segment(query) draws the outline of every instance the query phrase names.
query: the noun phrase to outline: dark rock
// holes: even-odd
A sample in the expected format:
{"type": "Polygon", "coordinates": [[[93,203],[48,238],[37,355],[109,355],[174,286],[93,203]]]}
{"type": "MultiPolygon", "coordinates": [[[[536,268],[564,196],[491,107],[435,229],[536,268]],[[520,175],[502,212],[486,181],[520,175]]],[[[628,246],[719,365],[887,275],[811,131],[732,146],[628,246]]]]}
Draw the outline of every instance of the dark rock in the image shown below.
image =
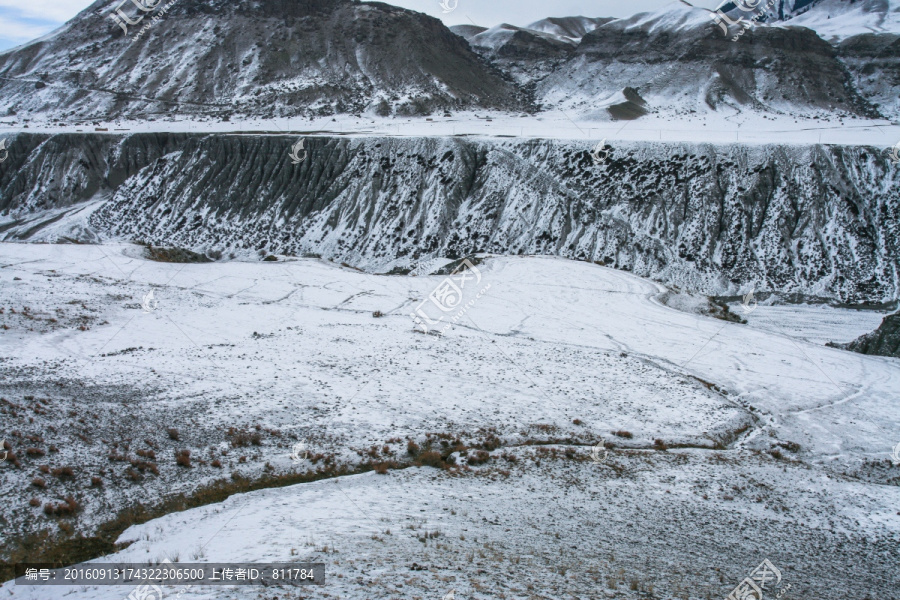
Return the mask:
{"type": "Polygon", "coordinates": [[[885,317],[879,327],[873,332],[866,334],[847,344],[829,344],[834,347],[838,347],[863,354],[893,357],[900,358],[900,313],[895,313],[885,317]]]}

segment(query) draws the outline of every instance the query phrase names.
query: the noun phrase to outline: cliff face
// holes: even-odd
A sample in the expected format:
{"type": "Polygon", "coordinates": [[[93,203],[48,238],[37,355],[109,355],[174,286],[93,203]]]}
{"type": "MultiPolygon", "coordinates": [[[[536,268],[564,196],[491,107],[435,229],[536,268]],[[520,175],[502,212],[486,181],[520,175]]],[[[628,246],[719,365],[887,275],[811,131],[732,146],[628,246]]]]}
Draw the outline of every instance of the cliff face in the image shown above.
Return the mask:
{"type": "Polygon", "coordinates": [[[475,252],[551,254],[596,261],[708,293],[729,293],[755,282],[756,289],[814,294],[851,302],[898,299],[900,246],[900,175],[878,148],[827,146],[752,146],[675,143],[618,143],[604,165],[593,165],[586,142],[541,140],[495,141],[454,138],[306,138],[307,159],[294,166],[288,156],[296,139],[284,136],[210,135],[155,133],[124,136],[18,135],[0,178],[0,236],[6,240],[52,240],[67,237],[117,237],[204,250],[262,250],[275,253],[314,253],[376,271],[413,263],[432,255],[457,256],[475,252]]]}

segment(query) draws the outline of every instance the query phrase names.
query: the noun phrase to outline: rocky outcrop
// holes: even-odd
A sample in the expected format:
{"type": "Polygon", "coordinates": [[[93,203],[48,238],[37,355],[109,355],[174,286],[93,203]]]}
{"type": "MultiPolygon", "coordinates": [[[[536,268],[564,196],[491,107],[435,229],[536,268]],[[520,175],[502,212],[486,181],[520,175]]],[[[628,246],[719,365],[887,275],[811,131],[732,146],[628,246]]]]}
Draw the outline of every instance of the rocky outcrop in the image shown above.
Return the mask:
{"type": "Polygon", "coordinates": [[[835,346],[863,354],[885,356],[900,358],[900,313],[895,313],[885,317],[878,329],[862,336],[848,344],[835,346]]]}

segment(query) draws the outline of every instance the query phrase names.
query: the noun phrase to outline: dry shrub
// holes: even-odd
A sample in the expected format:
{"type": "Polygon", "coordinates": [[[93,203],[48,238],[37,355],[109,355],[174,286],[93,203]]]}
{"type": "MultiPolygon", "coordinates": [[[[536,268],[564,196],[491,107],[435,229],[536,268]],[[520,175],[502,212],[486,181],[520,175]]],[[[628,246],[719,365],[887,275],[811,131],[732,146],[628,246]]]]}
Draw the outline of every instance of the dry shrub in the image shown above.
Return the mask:
{"type": "Polygon", "coordinates": [[[129,463],[141,473],[148,471],[156,475],[159,475],[158,467],[154,462],[132,459],[129,463]]]}
{"type": "Polygon", "coordinates": [[[61,479],[68,478],[74,478],[74,469],[70,466],[61,467],[55,468],[51,470],[52,475],[56,477],[61,479]]]}
{"type": "Polygon", "coordinates": [[[41,505],[41,503],[39,499],[35,497],[34,497],[30,499],[29,504],[29,505],[33,507],[37,507],[41,505]]]}
{"type": "Polygon", "coordinates": [[[229,428],[225,436],[229,438],[230,443],[233,448],[244,447],[251,445],[261,445],[261,435],[258,431],[252,433],[244,429],[229,427],[229,428]]]}
{"type": "Polygon", "coordinates": [[[475,466],[480,465],[486,463],[491,459],[491,455],[487,452],[482,450],[478,450],[471,454],[467,458],[467,464],[475,466]]]}
{"type": "Polygon", "coordinates": [[[49,516],[72,516],[82,508],[72,495],[66,497],[64,502],[56,504],[49,502],[44,505],[44,512],[49,516]]]}
{"type": "Polygon", "coordinates": [[[489,452],[501,447],[502,443],[500,439],[494,435],[488,435],[485,439],[480,445],[481,447],[489,452]]]}
{"type": "Polygon", "coordinates": [[[91,479],[91,486],[94,487],[99,487],[103,485],[102,479],[98,476],[93,476],[91,479]]]}
{"type": "Polygon", "coordinates": [[[180,435],[177,429],[173,428],[167,428],[167,433],[170,439],[176,441],[180,441],[180,435]]]}
{"type": "Polygon", "coordinates": [[[137,455],[144,458],[155,460],[157,456],[153,450],[144,450],[140,449],[136,451],[137,455]]]}
{"type": "Polygon", "coordinates": [[[800,452],[801,446],[795,442],[787,441],[789,442],[784,442],[777,444],[787,450],[794,453],[800,452]]]}
{"type": "Polygon", "coordinates": [[[185,449],[175,452],[176,464],[179,466],[190,468],[191,466],[190,450],[185,449]]]}
{"type": "Polygon", "coordinates": [[[655,439],[653,445],[654,450],[665,451],[669,448],[668,447],[662,439],[655,439]]]}
{"type": "Polygon", "coordinates": [[[37,457],[44,456],[45,452],[38,448],[34,447],[30,447],[25,450],[26,455],[33,457],[37,457]]]}
{"type": "Polygon", "coordinates": [[[66,497],[65,502],[57,505],[57,510],[59,514],[64,515],[69,515],[73,514],[81,509],[80,505],[73,496],[70,495],[66,497]]]}
{"type": "Polygon", "coordinates": [[[633,434],[627,431],[621,430],[612,432],[614,436],[620,437],[626,439],[631,439],[633,438],[633,434]]]}
{"type": "Polygon", "coordinates": [[[218,468],[222,468],[222,464],[220,460],[219,459],[215,459],[210,463],[212,467],[218,468]]]}
{"type": "Polygon", "coordinates": [[[43,478],[37,477],[32,480],[32,485],[36,487],[43,488],[47,487],[46,486],[46,482],[43,478]]]}
{"type": "Polygon", "coordinates": [[[413,440],[409,440],[407,444],[407,450],[408,454],[415,457],[420,453],[421,449],[419,445],[413,440]]]}
{"type": "Polygon", "coordinates": [[[416,457],[415,464],[418,466],[428,466],[438,468],[444,468],[444,463],[440,453],[435,451],[427,451],[420,454],[416,457]]]}

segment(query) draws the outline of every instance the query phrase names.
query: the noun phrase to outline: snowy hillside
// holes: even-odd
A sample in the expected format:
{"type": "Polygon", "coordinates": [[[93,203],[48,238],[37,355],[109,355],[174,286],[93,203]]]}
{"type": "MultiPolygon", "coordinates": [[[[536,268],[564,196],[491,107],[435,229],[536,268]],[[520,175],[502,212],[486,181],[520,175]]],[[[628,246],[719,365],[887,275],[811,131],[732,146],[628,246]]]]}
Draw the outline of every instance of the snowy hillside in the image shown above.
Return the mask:
{"type": "Polygon", "coordinates": [[[900,0],[812,0],[787,2],[781,0],[784,5],[776,15],[788,25],[806,27],[814,30],[824,39],[831,41],[839,41],[852,36],[874,33],[878,34],[885,33],[900,34],[900,0]]]}
{"type": "Polygon", "coordinates": [[[661,1],[649,11],[616,19],[573,4],[473,8],[472,0],[430,0],[435,17],[382,2],[345,0],[97,0],[56,32],[0,54],[0,575],[0,598],[34,600],[900,600],[900,16],[900,0],[774,0],[765,15],[745,0],[722,4],[722,14],[681,1],[661,1]],[[24,585],[9,565],[108,563],[322,562],[327,581],[314,587],[244,586],[24,585]],[[497,19],[474,26],[482,8],[497,19]]]}
{"type": "MultiPolygon", "coordinates": [[[[321,560],[327,564],[327,595],[342,598],[443,597],[453,589],[460,598],[597,596],[644,598],[723,597],[765,556],[777,564],[802,598],[892,598],[900,528],[900,469],[887,460],[900,422],[896,397],[900,376],[897,360],[846,352],[806,341],[796,312],[789,331],[774,325],[757,328],[676,311],[657,302],[662,286],[620,271],[551,257],[486,258],[477,265],[481,295],[445,337],[421,334],[408,316],[444,276],[378,276],[313,259],[175,265],[145,260],[140,247],[0,244],[0,283],[5,291],[0,320],[3,411],[21,467],[2,464],[3,515],[19,534],[56,525],[40,505],[74,493],[82,510],[62,520],[84,534],[99,528],[126,546],[109,559],[130,561],[321,560]],[[108,523],[120,509],[139,500],[152,516],[165,499],[185,509],[127,529],[108,523]],[[200,507],[190,502],[204,489],[238,490],[252,479],[277,487],[293,479],[298,485],[243,494],[200,507]],[[42,475],[39,466],[73,465],[73,476],[42,475]],[[592,446],[604,440],[602,460],[591,459],[592,446]],[[296,443],[304,443],[305,459],[289,457],[296,443]],[[186,449],[190,461],[175,463],[186,449]]],[[[129,587],[31,588],[6,582],[4,597],[124,599],[129,587]]],[[[186,599],[269,598],[285,590],[166,588],[186,599]]],[[[845,324],[831,329],[836,341],[847,342],[873,325],[867,312],[833,309],[845,324]]]]}
{"type": "Polygon", "coordinates": [[[0,54],[0,94],[4,99],[4,114],[46,115],[56,119],[94,120],[108,116],[139,115],[144,119],[173,114],[204,114],[220,120],[243,114],[262,115],[356,113],[375,110],[384,100],[389,113],[414,114],[471,106],[515,109],[522,104],[521,95],[496,70],[482,62],[461,40],[432,17],[383,4],[360,4],[345,0],[306,0],[292,3],[239,1],[219,3],[214,10],[206,0],[180,0],[146,31],[140,34],[142,22],[124,32],[108,17],[118,3],[99,0],[54,34],[17,50],[0,54]]]}
{"type": "Polygon", "coordinates": [[[132,240],[221,252],[315,254],[379,273],[436,255],[461,256],[475,252],[554,255],[597,262],[709,294],[734,294],[752,284],[763,290],[827,297],[850,302],[885,302],[899,298],[900,176],[881,147],[610,142],[609,160],[597,166],[590,155],[594,143],[575,141],[378,137],[343,138],[328,136],[305,138],[309,158],[295,166],[288,159],[293,136],[155,134],[120,136],[20,135],[13,139],[18,150],[2,180],[0,236],[9,241],[132,240]]]}
{"type": "Polygon", "coordinates": [[[835,117],[900,118],[896,89],[897,37],[889,33],[873,34],[879,60],[837,53],[830,41],[854,40],[871,29],[891,31],[896,20],[896,2],[865,0],[829,19],[832,3],[816,4],[785,22],[749,18],[736,44],[737,28],[722,30],[711,19],[711,12],[677,1],[659,10],[622,19],[595,17],[547,18],[523,28],[502,23],[487,29],[463,24],[451,30],[429,16],[379,3],[356,3],[349,0],[311,0],[287,5],[271,0],[224,3],[214,11],[202,0],[181,0],[145,30],[140,24],[122,29],[109,17],[116,4],[99,0],[55,33],[0,55],[0,113],[21,128],[27,122],[88,122],[119,118],[158,119],[179,114],[218,121],[262,117],[312,117],[336,114],[397,116],[442,114],[446,111],[490,109],[514,114],[568,110],[599,122],[619,118],[603,101],[630,87],[648,101],[648,112],[667,116],[740,112],[786,117],[835,117]],[[819,21],[842,23],[827,30],[819,21]],[[804,25],[814,25],[824,39],[804,25]]]}

